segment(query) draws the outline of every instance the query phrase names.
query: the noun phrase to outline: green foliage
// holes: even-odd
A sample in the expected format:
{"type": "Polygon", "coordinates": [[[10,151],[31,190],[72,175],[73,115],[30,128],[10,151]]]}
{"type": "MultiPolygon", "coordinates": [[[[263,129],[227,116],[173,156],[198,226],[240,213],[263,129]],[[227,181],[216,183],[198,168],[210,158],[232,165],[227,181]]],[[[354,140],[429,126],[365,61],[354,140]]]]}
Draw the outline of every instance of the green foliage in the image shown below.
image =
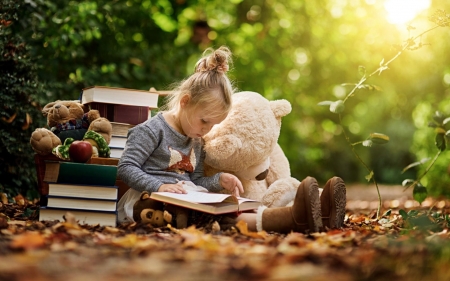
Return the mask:
{"type": "Polygon", "coordinates": [[[426,198],[428,194],[427,191],[427,189],[419,183],[414,186],[413,193],[413,198],[421,204],[426,198]]]}
{"type": "Polygon", "coordinates": [[[28,43],[33,46],[41,70],[38,74],[40,79],[47,82],[47,95],[42,103],[46,103],[57,99],[78,99],[81,89],[95,85],[104,85],[148,90],[151,86],[157,89],[165,89],[168,85],[185,77],[187,58],[193,53],[198,53],[196,46],[187,44],[182,47],[173,46],[177,36],[177,19],[185,6],[167,1],[61,1],[57,2],[41,0],[35,2],[36,7],[29,7],[22,12],[23,17],[29,17],[34,22],[39,22],[34,29],[19,30],[29,38],[28,43]]]}
{"type": "MultiPolygon", "coordinates": [[[[17,23],[9,26],[11,33],[20,35],[37,67],[38,81],[45,81],[45,91],[36,91],[33,98],[40,106],[57,99],[77,99],[82,88],[94,85],[105,85],[141,89],[164,89],[192,72],[193,65],[206,47],[228,45],[235,55],[234,67],[230,73],[239,89],[257,91],[269,99],[287,99],[292,105],[293,111],[284,118],[279,142],[289,159],[292,175],[300,179],[310,174],[322,182],[334,175],[339,175],[348,182],[359,181],[367,175],[367,169],[343,148],[348,142],[342,136],[345,128],[349,138],[363,141],[355,149],[371,168],[368,177],[384,183],[399,183],[405,176],[412,177],[421,166],[416,166],[401,175],[397,171],[414,161],[413,153],[425,151],[411,136],[418,125],[411,122],[411,112],[425,100],[434,103],[448,87],[441,79],[449,70],[448,44],[447,35],[420,37],[419,41],[410,40],[411,27],[401,30],[386,22],[385,9],[380,1],[295,1],[254,0],[214,1],[195,0],[189,1],[162,0],[122,1],[103,0],[93,1],[59,1],[36,0],[12,2],[21,7],[17,11],[17,23]],[[373,132],[383,132],[390,140],[382,146],[372,145],[375,140],[366,137],[373,132]],[[338,114],[329,114],[316,106],[319,101],[330,99],[331,94],[334,101],[333,111],[338,114]],[[371,74],[366,70],[366,65],[378,65],[369,85],[366,80],[371,74]],[[395,57],[406,45],[406,50],[418,50],[395,57]],[[342,84],[342,81],[357,81],[363,78],[361,83],[342,84]],[[392,65],[387,58],[395,58],[398,62],[392,65]],[[406,36],[404,43],[393,46],[406,36]],[[389,75],[378,75],[390,69],[389,75]],[[346,114],[339,120],[340,113],[346,114]]],[[[450,4],[441,2],[429,9],[450,8],[450,4]]],[[[33,126],[45,122],[42,116],[35,116],[33,126]]],[[[443,27],[442,16],[436,15],[433,22],[443,27]]]]}
{"type": "MultiPolygon", "coordinates": [[[[430,28],[415,36],[410,36],[402,45],[398,46],[398,53],[386,62],[382,59],[377,69],[368,75],[365,67],[360,66],[358,70],[361,77],[358,83],[353,85],[353,89],[347,94],[343,100],[339,100],[335,102],[331,102],[327,101],[319,103],[319,105],[330,105],[330,112],[339,114],[339,120],[343,130],[346,140],[351,146],[353,152],[356,157],[369,173],[366,177],[367,181],[372,180],[376,186],[379,197],[379,204],[377,214],[378,217],[381,207],[381,199],[377,182],[374,176],[374,171],[366,163],[354,148],[355,143],[352,143],[342,123],[342,118],[341,114],[344,110],[344,103],[350,98],[355,96],[356,92],[361,89],[374,90],[379,90],[379,87],[371,85],[364,84],[368,79],[377,74],[379,75],[384,71],[388,69],[388,65],[398,58],[405,50],[415,50],[423,46],[422,42],[417,43],[417,40],[427,33],[438,27],[448,26],[450,21],[450,15],[447,15],[443,10],[439,10],[429,19],[437,25],[430,28]]],[[[446,131],[444,127],[450,122],[450,118],[447,119],[442,113],[436,112],[433,118],[435,122],[429,126],[435,127],[437,133],[435,139],[435,144],[439,151],[435,158],[435,160],[439,155],[443,151],[447,148],[447,136],[450,137],[450,131],[446,131]]],[[[371,133],[368,139],[364,141],[355,144],[361,143],[366,147],[371,147],[373,143],[384,144],[388,142],[390,138],[386,135],[377,133],[371,133]]],[[[427,190],[420,182],[420,178],[410,185],[414,187],[413,194],[414,198],[420,203],[424,201],[427,195],[427,190]]],[[[426,171],[433,165],[435,161],[433,161],[426,171]]],[[[408,165],[409,169],[417,165],[408,165]]],[[[410,29],[415,29],[411,27],[410,29]]]]}
{"type": "Polygon", "coordinates": [[[2,164],[0,170],[0,192],[13,196],[20,194],[33,198],[37,198],[36,187],[36,177],[33,156],[33,152],[29,143],[30,134],[35,128],[44,125],[37,121],[41,115],[40,109],[34,101],[34,97],[43,94],[42,86],[38,81],[36,64],[30,56],[30,49],[20,36],[12,32],[12,26],[18,23],[18,12],[21,1],[2,1],[0,8],[0,105],[0,138],[1,142],[0,151],[0,160],[2,164]]]}
{"type": "MultiPolygon", "coordinates": [[[[416,200],[416,197],[421,198],[423,197],[423,193],[427,194],[429,189],[429,193],[434,196],[450,196],[450,192],[448,189],[448,185],[450,181],[448,178],[448,173],[450,165],[449,162],[450,157],[446,151],[446,150],[450,149],[449,145],[450,139],[450,130],[449,125],[450,119],[448,115],[440,111],[435,111],[432,115],[432,121],[428,123],[428,126],[434,130],[434,145],[433,150],[431,145],[433,139],[430,134],[426,134],[428,141],[416,144],[422,148],[421,153],[435,153],[433,160],[425,167],[421,169],[419,177],[414,181],[410,179],[403,182],[403,186],[414,188],[413,193],[416,200]],[[422,184],[426,184],[426,188],[422,185],[422,184]]],[[[431,158],[427,157],[417,162],[412,163],[402,170],[405,171],[412,167],[424,164],[431,158]]],[[[447,101],[440,104],[444,105],[449,103],[447,101]]],[[[419,133],[415,135],[417,139],[420,134],[419,133]]]]}
{"type": "Polygon", "coordinates": [[[440,212],[430,211],[410,210],[409,213],[402,209],[399,212],[402,217],[404,222],[403,226],[406,233],[410,231],[415,230],[424,232],[429,233],[429,231],[438,232],[449,227],[450,221],[449,215],[440,212]]]}

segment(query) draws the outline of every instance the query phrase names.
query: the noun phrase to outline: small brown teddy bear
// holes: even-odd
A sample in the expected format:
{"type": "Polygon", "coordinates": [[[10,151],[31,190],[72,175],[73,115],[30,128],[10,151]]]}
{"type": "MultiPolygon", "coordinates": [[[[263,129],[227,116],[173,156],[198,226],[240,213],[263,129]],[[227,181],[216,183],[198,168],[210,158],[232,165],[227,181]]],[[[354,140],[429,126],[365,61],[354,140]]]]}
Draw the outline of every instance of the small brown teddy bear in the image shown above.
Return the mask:
{"type": "Polygon", "coordinates": [[[150,193],[146,191],[143,191],[140,196],[140,198],[133,206],[133,220],[138,223],[150,223],[154,227],[161,227],[169,223],[172,223],[172,214],[175,215],[176,228],[181,229],[186,228],[188,223],[188,218],[189,210],[185,208],[180,207],[173,205],[167,205],[159,201],[154,200],[150,198],[150,193]]]}
{"type": "Polygon", "coordinates": [[[102,118],[97,110],[90,110],[85,113],[83,105],[78,101],[58,101],[49,103],[42,110],[43,115],[47,117],[47,123],[50,129],[42,128],[38,128],[31,134],[30,143],[34,151],[41,155],[49,155],[55,147],[64,143],[65,139],[72,138],[75,140],[82,140],[87,131],[94,131],[102,135],[108,144],[111,139],[112,129],[111,124],[108,119],[102,118]]]}

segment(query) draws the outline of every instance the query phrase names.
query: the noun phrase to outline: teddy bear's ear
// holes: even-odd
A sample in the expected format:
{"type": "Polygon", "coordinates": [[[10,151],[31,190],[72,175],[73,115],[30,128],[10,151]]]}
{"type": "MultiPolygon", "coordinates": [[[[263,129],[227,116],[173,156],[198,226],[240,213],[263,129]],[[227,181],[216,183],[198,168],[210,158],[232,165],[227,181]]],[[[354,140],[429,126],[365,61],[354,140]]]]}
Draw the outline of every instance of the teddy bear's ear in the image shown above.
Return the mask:
{"type": "Polygon", "coordinates": [[[233,135],[225,135],[213,139],[205,145],[205,149],[207,153],[207,157],[215,159],[225,159],[234,154],[238,150],[242,147],[242,141],[238,138],[233,135]]]}
{"type": "Polygon", "coordinates": [[[143,191],[140,196],[140,200],[145,200],[149,198],[150,198],[150,193],[149,195],[148,191],[143,191]]]}
{"type": "Polygon", "coordinates": [[[47,105],[46,104],[42,110],[42,114],[45,116],[47,116],[49,112],[53,107],[53,106],[59,102],[60,101],[57,101],[49,103],[47,105]]]}
{"type": "Polygon", "coordinates": [[[270,101],[270,106],[275,116],[275,117],[280,118],[290,113],[292,109],[290,102],[286,100],[282,99],[280,100],[270,101]]]}

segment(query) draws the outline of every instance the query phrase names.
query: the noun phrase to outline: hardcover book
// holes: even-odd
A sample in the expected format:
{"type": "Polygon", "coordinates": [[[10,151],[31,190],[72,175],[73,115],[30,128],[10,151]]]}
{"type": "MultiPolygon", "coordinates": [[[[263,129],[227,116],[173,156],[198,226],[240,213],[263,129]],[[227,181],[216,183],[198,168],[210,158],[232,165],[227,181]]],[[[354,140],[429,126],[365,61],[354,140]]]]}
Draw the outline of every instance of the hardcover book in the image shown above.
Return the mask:
{"type": "Polygon", "coordinates": [[[150,112],[151,107],[143,106],[136,106],[116,104],[106,103],[92,102],[87,104],[90,109],[94,109],[99,111],[100,116],[107,118],[109,121],[136,125],[141,123],[147,121],[151,115],[150,112]]]}
{"type": "MultiPolygon", "coordinates": [[[[53,155],[44,155],[35,154],[34,156],[37,176],[38,184],[38,189],[40,196],[40,205],[44,207],[47,203],[47,196],[49,192],[49,183],[44,180],[46,169],[46,164],[49,162],[57,162],[61,160],[53,155]]],[[[111,158],[93,157],[86,163],[90,164],[105,165],[117,167],[119,159],[115,158],[111,158]]],[[[130,187],[121,180],[117,178],[114,185],[118,187],[118,200],[130,187]]]]}
{"type": "Polygon", "coordinates": [[[118,196],[118,186],[87,185],[64,184],[55,183],[49,183],[49,189],[48,196],[67,197],[80,197],[94,199],[117,200],[118,196]]]}
{"type": "Polygon", "coordinates": [[[55,220],[64,221],[64,217],[68,212],[72,213],[80,224],[85,224],[94,225],[98,224],[102,226],[111,226],[115,227],[117,219],[117,213],[115,212],[87,211],[89,210],[78,210],[63,208],[41,207],[39,211],[39,221],[53,221],[55,220]]]}
{"type": "Polygon", "coordinates": [[[69,162],[46,162],[45,174],[43,180],[47,182],[80,184],[101,185],[114,186],[117,178],[117,166],[103,165],[81,163],[69,162]]]}
{"type": "Polygon", "coordinates": [[[110,211],[115,212],[117,208],[116,200],[106,200],[94,199],[80,198],[62,197],[48,196],[48,200],[47,207],[60,208],[76,209],[80,210],[103,211],[110,211]]]}
{"type": "Polygon", "coordinates": [[[237,212],[257,209],[261,204],[260,202],[245,198],[233,196],[234,195],[215,193],[210,193],[191,191],[187,191],[187,194],[182,194],[166,192],[152,192],[150,197],[155,200],[203,212],[213,214],[220,214],[237,212]]]}
{"type": "Polygon", "coordinates": [[[123,136],[112,135],[109,145],[110,147],[115,148],[124,148],[127,140],[127,137],[123,136]]]}
{"type": "Polygon", "coordinates": [[[87,88],[83,89],[81,95],[80,99],[82,104],[94,102],[116,104],[137,106],[141,106],[153,108],[158,108],[158,93],[150,91],[110,87],[100,86],[94,86],[87,88]]]}
{"type": "Polygon", "coordinates": [[[110,147],[110,157],[113,158],[121,158],[122,154],[123,154],[124,148],[114,147],[110,147]]]}
{"type": "Polygon", "coordinates": [[[135,125],[125,123],[115,122],[110,122],[112,127],[112,135],[121,136],[125,136],[126,138],[128,134],[128,130],[134,127],[135,125]]]}

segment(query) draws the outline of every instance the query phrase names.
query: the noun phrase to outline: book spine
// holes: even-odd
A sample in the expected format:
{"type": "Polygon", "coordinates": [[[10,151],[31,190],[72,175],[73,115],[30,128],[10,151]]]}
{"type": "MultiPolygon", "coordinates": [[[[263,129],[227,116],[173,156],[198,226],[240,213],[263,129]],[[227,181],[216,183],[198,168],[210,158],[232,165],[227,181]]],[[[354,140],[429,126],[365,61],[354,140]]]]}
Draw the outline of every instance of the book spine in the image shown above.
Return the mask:
{"type": "Polygon", "coordinates": [[[143,106],[118,105],[114,105],[114,120],[115,122],[124,123],[135,125],[139,124],[148,120],[149,114],[149,107],[143,106]]]}
{"type": "Polygon", "coordinates": [[[115,211],[96,210],[84,209],[83,209],[63,208],[47,206],[42,206],[38,209],[51,210],[59,210],[67,212],[74,211],[81,212],[94,213],[113,214],[117,214],[117,210],[115,211]]]}
{"type": "Polygon", "coordinates": [[[126,143],[127,139],[128,138],[124,136],[112,135],[109,145],[110,148],[125,148],[126,143]]]}
{"type": "Polygon", "coordinates": [[[65,207],[73,209],[83,210],[104,211],[117,211],[117,200],[113,200],[95,199],[83,197],[77,197],[55,196],[48,196],[48,202],[47,207],[61,208],[65,208],[65,207]]]}
{"type": "Polygon", "coordinates": [[[100,116],[107,118],[107,119],[112,122],[124,123],[128,124],[135,125],[139,124],[148,120],[150,108],[145,106],[138,106],[126,105],[114,104],[95,102],[90,102],[89,105],[91,109],[99,110],[100,116]]]}
{"type": "MultiPolygon", "coordinates": [[[[48,198],[53,198],[67,200],[75,201],[78,200],[82,200],[88,202],[96,202],[94,201],[103,202],[115,202],[118,200],[116,199],[101,199],[95,198],[81,197],[67,196],[51,195],[47,195],[48,198]]],[[[51,207],[50,205],[49,207],[51,207]]]]}
{"type": "Polygon", "coordinates": [[[110,157],[113,158],[120,159],[123,153],[124,149],[125,148],[115,147],[110,147],[110,157]]]}
{"type": "Polygon", "coordinates": [[[67,212],[71,212],[75,217],[78,222],[82,224],[87,224],[94,225],[98,224],[106,226],[116,226],[117,222],[117,211],[101,211],[83,210],[67,208],[58,208],[41,206],[40,208],[39,219],[40,221],[49,220],[51,221],[56,220],[62,221],[67,212]]]}
{"type": "Polygon", "coordinates": [[[47,204],[47,200],[46,195],[48,195],[49,191],[49,187],[48,183],[44,180],[46,172],[46,163],[49,161],[64,161],[52,154],[50,155],[41,155],[36,153],[34,156],[35,165],[37,177],[38,191],[40,195],[40,205],[45,205],[47,204]]]}
{"type": "Polygon", "coordinates": [[[99,186],[91,185],[67,184],[49,183],[49,189],[48,196],[64,197],[77,198],[85,198],[107,200],[117,200],[118,186],[109,186],[97,185],[99,186]]]}
{"type": "MultiPolygon", "coordinates": [[[[117,166],[101,165],[92,164],[69,162],[57,162],[56,166],[54,163],[48,162],[46,165],[46,174],[56,174],[57,176],[56,182],[61,183],[83,184],[100,185],[107,185],[111,186],[115,185],[117,174],[117,166]],[[59,173],[57,170],[59,164],[59,173]]],[[[48,181],[55,181],[54,177],[46,177],[48,181]]]]}
{"type": "Polygon", "coordinates": [[[127,137],[129,129],[133,128],[136,125],[121,123],[115,122],[111,122],[112,128],[112,135],[127,137]]]}
{"type": "Polygon", "coordinates": [[[40,154],[35,154],[34,158],[37,176],[38,186],[38,191],[40,195],[48,195],[49,188],[48,183],[44,181],[45,173],[45,162],[43,156],[39,155],[40,154]]]}

